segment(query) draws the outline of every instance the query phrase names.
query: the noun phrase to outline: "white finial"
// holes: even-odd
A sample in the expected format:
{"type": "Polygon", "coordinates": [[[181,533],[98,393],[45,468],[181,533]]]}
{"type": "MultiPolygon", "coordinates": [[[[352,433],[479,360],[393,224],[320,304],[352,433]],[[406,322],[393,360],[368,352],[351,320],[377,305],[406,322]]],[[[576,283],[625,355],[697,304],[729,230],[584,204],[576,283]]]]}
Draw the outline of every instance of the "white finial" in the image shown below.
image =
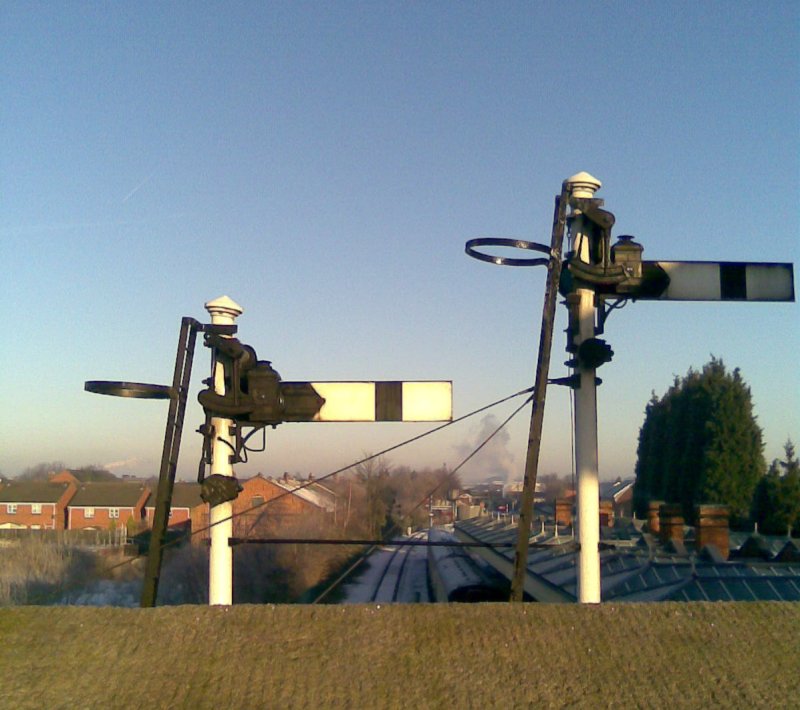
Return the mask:
{"type": "Polygon", "coordinates": [[[225,295],[205,303],[205,308],[211,316],[214,324],[232,323],[237,317],[243,313],[244,309],[229,297],[225,295]]]}
{"type": "Polygon", "coordinates": [[[570,188],[572,196],[579,198],[592,198],[594,194],[603,184],[596,178],[584,171],[572,176],[565,181],[570,188]]]}

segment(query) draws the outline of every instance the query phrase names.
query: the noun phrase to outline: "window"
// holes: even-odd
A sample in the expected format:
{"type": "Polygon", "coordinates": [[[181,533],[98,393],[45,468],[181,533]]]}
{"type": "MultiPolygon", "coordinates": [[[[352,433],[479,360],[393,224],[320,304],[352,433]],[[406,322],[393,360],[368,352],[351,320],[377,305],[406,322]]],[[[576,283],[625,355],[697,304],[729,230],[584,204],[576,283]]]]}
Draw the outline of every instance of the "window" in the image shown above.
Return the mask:
{"type": "Polygon", "coordinates": [[[38,503],[35,503],[31,505],[31,513],[35,515],[37,515],[41,514],[42,510],[42,506],[38,503]]]}
{"type": "Polygon", "coordinates": [[[6,507],[7,507],[7,513],[10,514],[16,514],[17,512],[17,504],[13,504],[9,503],[6,507]]]}
{"type": "Polygon", "coordinates": [[[95,512],[95,511],[94,507],[86,507],[84,511],[84,517],[87,518],[94,518],[95,512]]]}
{"type": "Polygon", "coordinates": [[[261,496],[254,496],[251,500],[251,507],[258,507],[263,505],[264,503],[264,498],[261,496]]]}
{"type": "Polygon", "coordinates": [[[118,519],[119,517],[119,508],[110,508],[109,511],[109,518],[112,519],[118,519]]]}

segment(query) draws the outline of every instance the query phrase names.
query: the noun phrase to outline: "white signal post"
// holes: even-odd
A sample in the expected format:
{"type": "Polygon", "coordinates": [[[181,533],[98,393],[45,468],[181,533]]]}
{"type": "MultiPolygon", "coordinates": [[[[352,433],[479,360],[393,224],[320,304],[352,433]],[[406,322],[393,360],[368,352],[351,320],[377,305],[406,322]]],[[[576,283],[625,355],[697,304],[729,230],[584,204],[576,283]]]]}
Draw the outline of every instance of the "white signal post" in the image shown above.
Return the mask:
{"type": "MultiPolygon", "coordinates": [[[[210,507],[210,547],[209,570],[209,605],[232,605],[233,555],[229,541],[233,534],[233,505],[230,501],[210,507]]],[[[231,457],[235,451],[235,443],[230,431],[235,422],[226,418],[212,417],[210,422],[214,432],[211,448],[211,464],[210,475],[217,474],[234,478],[231,457]]],[[[233,325],[237,317],[243,313],[243,308],[225,295],[205,304],[213,325],[233,325]]],[[[216,393],[225,395],[225,375],[223,363],[216,362],[214,367],[213,376],[213,385],[216,393]]]]}
{"type": "MultiPolygon", "coordinates": [[[[577,514],[578,536],[580,547],[577,575],[578,585],[578,601],[582,603],[600,603],[601,597],[599,546],[599,526],[598,437],[597,426],[596,370],[581,368],[577,369],[580,376],[580,387],[574,390],[575,402],[575,457],[577,481],[577,514]]],[[[567,305],[571,309],[576,309],[578,330],[576,345],[595,336],[595,321],[596,315],[594,290],[579,288],[574,292],[574,302],[567,305]]],[[[580,260],[590,264],[590,240],[588,232],[591,228],[586,222],[586,218],[577,210],[573,210],[570,216],[570,246],[580,260]]],[[[582,198],[592,198],[597,189],[601,188],[601,182],[583,171],[567,180],[572,196],[582,198]]]]}

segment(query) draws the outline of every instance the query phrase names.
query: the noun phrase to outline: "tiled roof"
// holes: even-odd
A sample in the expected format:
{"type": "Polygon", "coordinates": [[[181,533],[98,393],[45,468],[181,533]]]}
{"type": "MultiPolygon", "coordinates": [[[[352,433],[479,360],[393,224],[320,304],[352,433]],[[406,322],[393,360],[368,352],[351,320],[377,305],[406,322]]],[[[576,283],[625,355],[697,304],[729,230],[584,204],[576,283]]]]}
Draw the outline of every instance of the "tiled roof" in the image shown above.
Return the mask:
{"type": "Polygon", "coordinates": [[[0,502],[33,503],[55,503],[63,495],[69,484],[56,484],[45,482],[11,481],[0,487],[0,502]]]}
{"type": "MultiPolygon", "coordinates": [[[[180,507],[193,508],[204,503],[200,496],[201,491],[201,487],[198,483],[184,482],[176,482],[174,485],[172,500],[172,507],[180,507]]],[[[155,505],[155,496],[152,494],[147,504],[155,505]]]]}
{"type": "Polygon", "coordinates": [[[146,489],[143,485],[136,483],[106,483],[87,483],[80,486],[77,493],[70,502],[70,507],[88,506],[105,507],[134,507],[146,489]]]}
{"type": "MultiPolygon", "coordinates": [[[[205,504],[200,496],[201,492],[201,488],[200,484],[190,482],[176,481],[173,486],[173,490],[171,504],[171,508],[192,508],[205,504]]],[[[157,492],[154,488],[146,503],[146,508],[155,508],[157,492]]]]}

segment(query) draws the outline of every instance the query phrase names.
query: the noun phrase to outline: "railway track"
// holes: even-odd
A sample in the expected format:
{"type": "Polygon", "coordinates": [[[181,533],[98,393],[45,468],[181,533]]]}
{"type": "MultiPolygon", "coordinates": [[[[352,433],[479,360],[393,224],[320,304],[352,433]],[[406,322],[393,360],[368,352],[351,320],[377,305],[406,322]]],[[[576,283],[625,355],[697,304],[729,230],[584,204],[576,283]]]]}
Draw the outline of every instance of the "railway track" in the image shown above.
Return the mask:
{"type": "MultiPolygon", "coordinates": [[[[396,545],[388,543],[377,548],[365,561],[352,580],[345,583],[345,603],[413,603],[430,601],[425,547],[396,545]]],[[[419,532],[412,535],[410,539],[419,540],[426,539],[427,532],[419,532]]]]}
{"type": "MultiPolygon", "coordinates": [[[[394,546],[375,587],[371,600],[377,602],[405,602],[410,603],[428,600],[426,595],[420,594],[420,589],[424,588],[427,593],[427,574],[424,568],[424,548],[404,546],[394,546]]],[[[427,533],[417,532],[410,537],[419,540],[425,539],[427,533]]]]}

